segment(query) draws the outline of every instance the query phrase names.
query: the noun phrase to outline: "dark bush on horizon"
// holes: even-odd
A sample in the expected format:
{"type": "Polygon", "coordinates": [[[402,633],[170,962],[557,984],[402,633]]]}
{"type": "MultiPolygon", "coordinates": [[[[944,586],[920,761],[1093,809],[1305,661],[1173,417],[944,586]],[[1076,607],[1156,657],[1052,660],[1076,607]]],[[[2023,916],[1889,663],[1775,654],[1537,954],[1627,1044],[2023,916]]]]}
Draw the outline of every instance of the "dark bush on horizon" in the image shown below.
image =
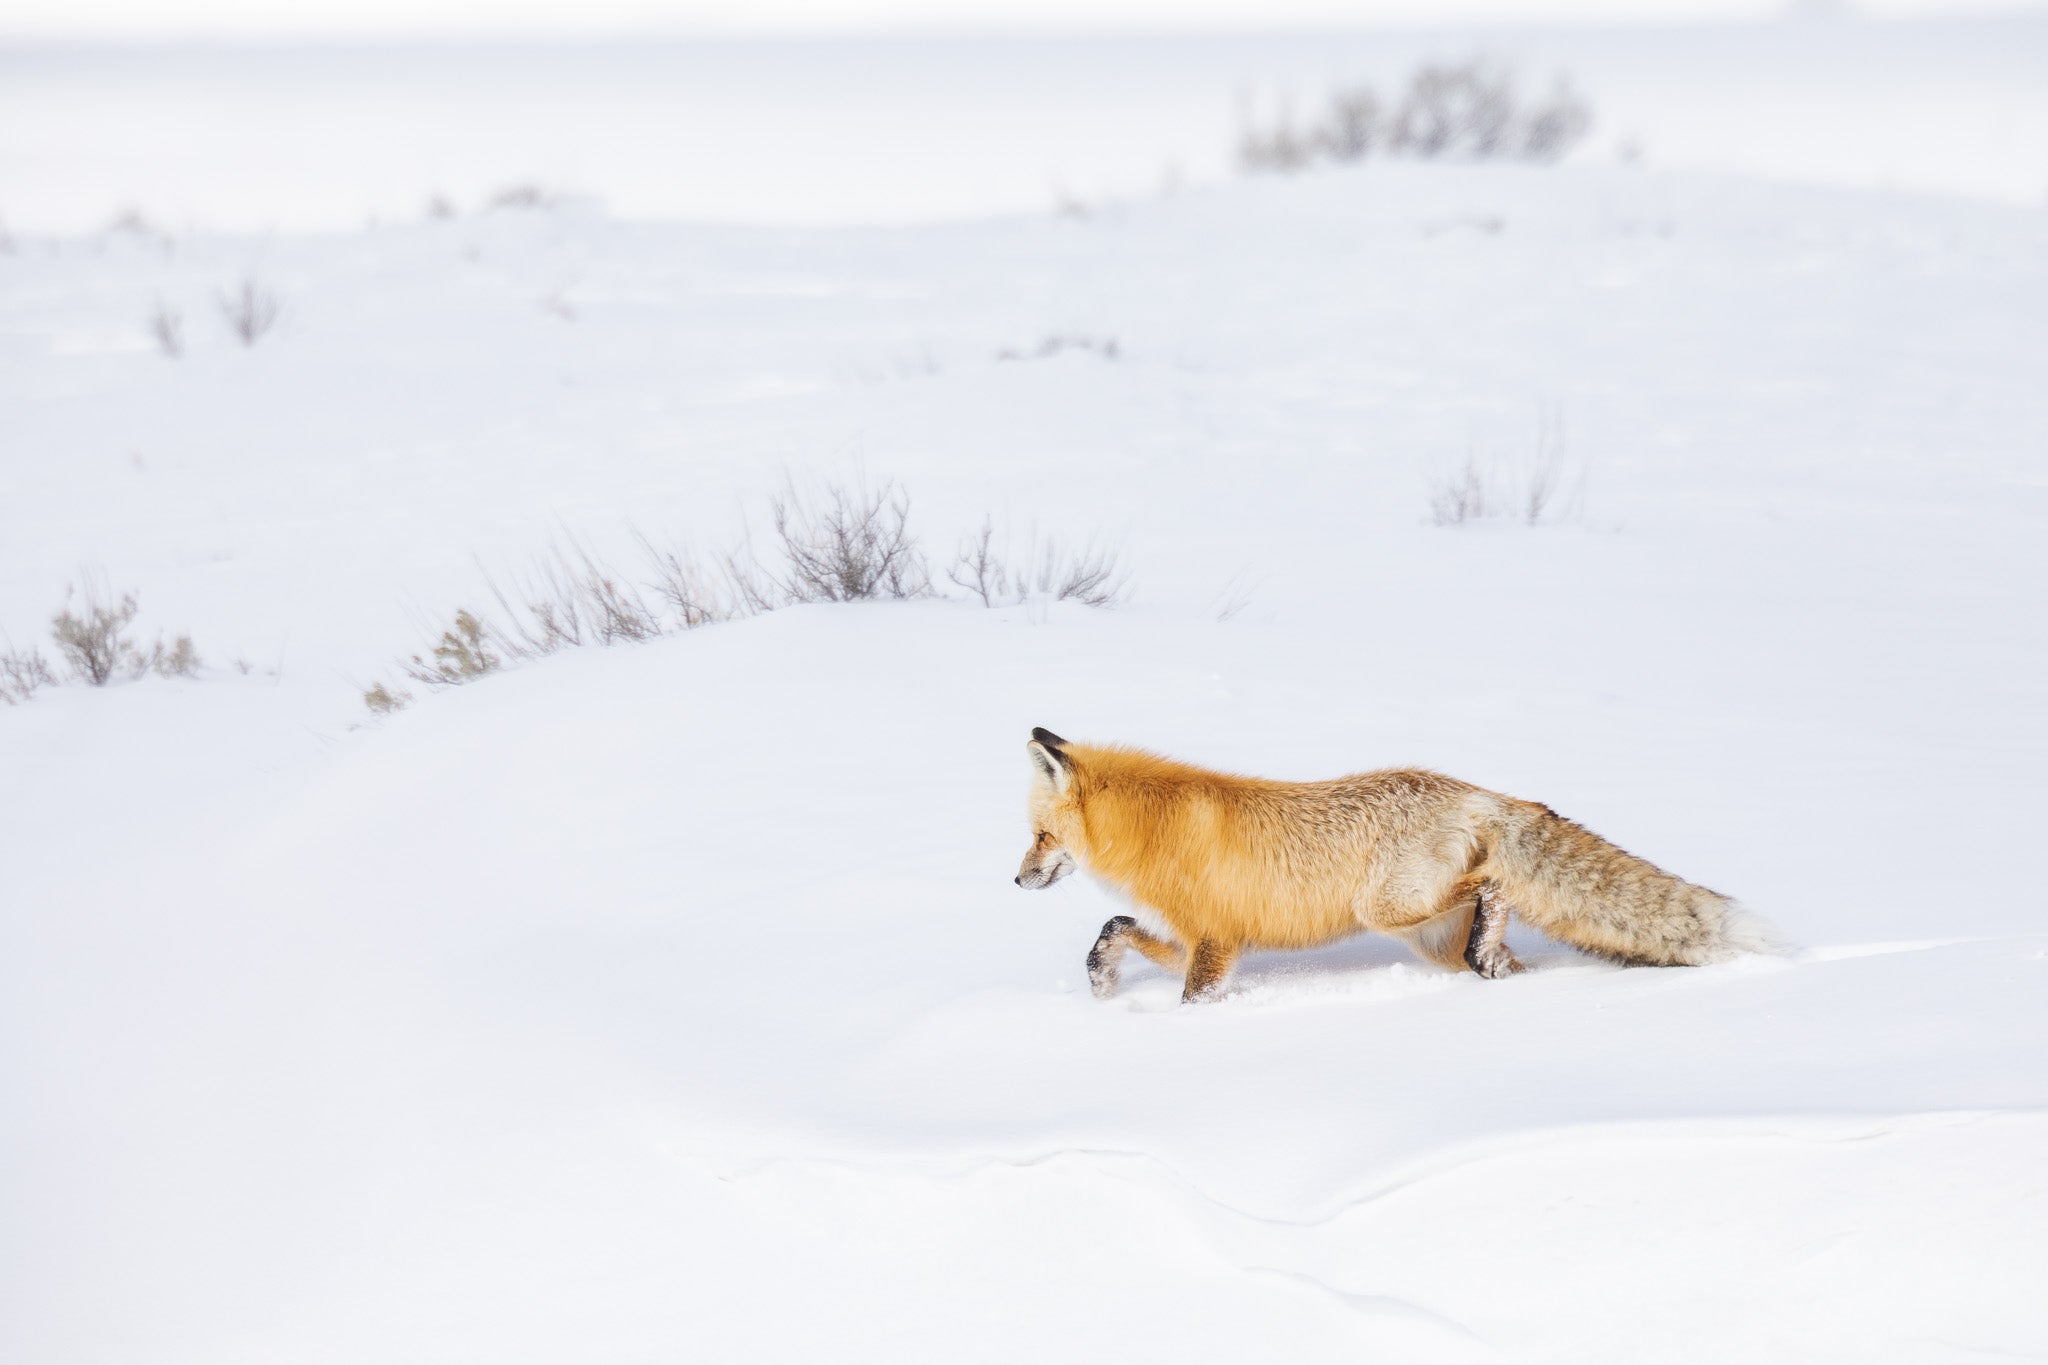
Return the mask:
{"type": "Polygon", "coordinates": [[[1269,123],[1260,125],[1247,113],[1239,139],[1239,166],[1250,172],[1291,171],[1313,165],[1357,162],[1376,156],[1434,160],[1554,162],[1568,153],[1590,131],[1592,107],[1574,93],[1566,77],[1557,75],[1547,96],[1524,97],[1512,72],[1475,60],[1465,63],[1429,63],[1413,71],[1400,98],[1389,100],[1368,85],[1346,87],[1332,94],[1318,117],[1297,123],[1289,104],[1269,123]]]}

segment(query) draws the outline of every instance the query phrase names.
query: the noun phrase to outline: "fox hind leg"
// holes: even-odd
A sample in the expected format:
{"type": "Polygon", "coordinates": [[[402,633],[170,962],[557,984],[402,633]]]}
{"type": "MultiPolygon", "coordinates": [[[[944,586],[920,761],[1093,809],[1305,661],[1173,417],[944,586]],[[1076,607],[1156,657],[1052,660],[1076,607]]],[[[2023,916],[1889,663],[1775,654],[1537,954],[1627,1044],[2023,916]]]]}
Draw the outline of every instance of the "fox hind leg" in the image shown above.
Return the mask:
{"type": "Polygon", "coordinates": [[[1106,922],[1087,957],[1087,967],[1092,993],[1101,1000],[1115,996],[1119,984],[1120,963],[1126,949],[1134,947],[1149,959],[1171,972],[1181,972],[1185,956],[1178,946],[1143,929],[1132,916],[1118,915],[1106,922]]]}
{"type": "Polygon", "coordinates": [[[1507,947],[1504,940],[1511,910],[1495,884],[1488,882],[1478,889],[1471,933],[1464,954],[1464,962],[1486,979],[1500,979],[1522,969],[1522,965],[1507,947]]]}
{"type": "Polygon", "coordinates": [[[1467,895],[1457,904],[1416,925],[1391,931],[1419,957],[1453,972],[1462,972],[1467,969],[1466,950],[1472,934],[1476,907],[1473,897],[1467,895]]]}
{"type": "Polygon", "coordinates": [[[1212,998],[1219,993],[1221,984],[1238,955],[1238,947],[1213,939],[1202,939],[1195,944],[1190,954],[1182,999],[1184,1003],[1212,998]]]}

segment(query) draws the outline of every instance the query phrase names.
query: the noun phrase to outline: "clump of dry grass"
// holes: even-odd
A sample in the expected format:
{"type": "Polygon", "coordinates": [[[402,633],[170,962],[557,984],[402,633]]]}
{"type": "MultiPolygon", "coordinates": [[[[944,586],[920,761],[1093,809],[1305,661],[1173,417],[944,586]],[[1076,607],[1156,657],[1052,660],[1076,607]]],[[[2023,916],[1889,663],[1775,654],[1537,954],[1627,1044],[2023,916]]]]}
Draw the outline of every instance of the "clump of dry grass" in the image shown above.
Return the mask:
{"type": "Polygon", "coordinates": [[[504,657],[503,651],[493,649],[491,637],[497,634],[495,628],[486,626],[482,619],[466,609],[459,609],[450,627],[444,630],[426,658],[418,654],[411,655],[404,666],[406,675],[421,683],[438,686],[471,682],[500,668],[504,657]]]}
{"type": "Polygon", "coordinates": [[[1573,496],[1559,502],[1571,474],[1562,420],[1556,412],[1547,410],[1540,416],[1536,441],[1515,458],[1482,460],[1476,451],[1469,451],[1462,465],[1436,471],[1431,477],[1430,504],[1433,524],[1446,528],[1482,520],[1518,520],[1531,528],[1568,513],[1584,486],[1585,470],[1578,470],[1573,496]]]}
{"type": "Polygon", "coordinates": [[[411,694],[390,688],[384,683],[378,682],[365,689],[363,695],[364,704],[372,713],[380,716],[392,714],[411,703],[411,694]]]}
{"type": "MultiPolygon", "coordinates": [[[[522,572],[504,576],[486,573],[484,582],[495,609],[488,613],[459,608],[427,652],[408,656],[398,665],[405,678],[433,689],[472,682],[511,664],[586,645],[607,646],[645,641],[725,619],[731,611],[680,551],[659,548],[636,532],[647,558],[640,578],[603,561],[572,537],[552,548],[522,572]]],[[[365,705],[380,715],[403,707],[411,698],[379,681],[365,691],[365,705]]]]}

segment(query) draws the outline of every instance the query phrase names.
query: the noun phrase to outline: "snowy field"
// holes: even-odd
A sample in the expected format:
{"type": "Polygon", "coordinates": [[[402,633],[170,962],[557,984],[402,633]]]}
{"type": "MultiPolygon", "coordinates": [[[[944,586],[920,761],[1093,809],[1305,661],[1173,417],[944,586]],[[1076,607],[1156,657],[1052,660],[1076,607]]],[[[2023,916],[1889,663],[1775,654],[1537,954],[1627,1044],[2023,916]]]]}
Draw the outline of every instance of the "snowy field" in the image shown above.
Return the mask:
{"type": "MultiPolygon", "coordinates": [[[[1096,208],[893,225],[639,222],[580,201],[330,232],[28,231],[42,201],[0,202],[0,631],[30,647],[84,570],[139,593],[142,632],[190,632],[207,666],[197,679],[46,689],[0,718],[0,1356],[22,1364],[715,1361],[1967,1361],[2048,1357],[2048,919],[2038,872],[2048,751],[2048,209],[1987,184],[1959,196],[1657,166],[1395,166],[1201,185],[1096,208]],[[1134,959],[1118,1000],[1091,998],[1081,959],[1116,902],[1084,880],[1018,891],[1031,726],[1281,778],[1417,763],[1550,804],[1635,852],[1752,904],[1799,946],[1709,969],[1619,970],[1515,931],[1528,972],[1498,983],[1436,971],[1384,938],[1243,961],[1224,1000],[1181,1008],[1177,983],[1134,959]],[[1135,590],[1116,610],[944,600],[795,608],[630,647],[568,651],[371,718],[361,688],[554,542],[629,560],[636,535],[724,545],[783,477],[900,479],[937,569],[979,523],[1115,542],[1135,590]],[[1563,488],[1543,520],[1434,525],[1431,495],[1470,460],[1507,485],[1556,449],[1563,488]],[[244,349],[213,302],[251,276],[284,299],[277,330],[244,349]],[[159,307],[185,318],[185,354],[159,355],[146,324],[159,307]]],[[[2048,163],[2040,137],[1999,163],[2010,184],[2048,163]]]]}
{"type": "Polygon", "coordinates": [[[1876,23],[1842,16],[1768,23],[1162,37],[847,39],[771,43],[524,45],[126,47],[0,46],[0,224],[18,233],[90,232],[133,210],[178,233],[356,231],[367,221],[412,221],[437,195],[467,208],[508,185],[530,183],[600,200],[617,217],[668,220],[885,224],[1046,212],[1061,202],[1127,201],[1226,180],[1242,119],[1309,113],[1334,89],[1363,82],[1394,91],[1419,63],[1480,57],[1514,71],[1532,92],[1564,74],[1596,105],[1598,126],[1573,159],[1851,187],[1925,189],[2041,206],[2048,186],[2048,9],[1876,23]]]}

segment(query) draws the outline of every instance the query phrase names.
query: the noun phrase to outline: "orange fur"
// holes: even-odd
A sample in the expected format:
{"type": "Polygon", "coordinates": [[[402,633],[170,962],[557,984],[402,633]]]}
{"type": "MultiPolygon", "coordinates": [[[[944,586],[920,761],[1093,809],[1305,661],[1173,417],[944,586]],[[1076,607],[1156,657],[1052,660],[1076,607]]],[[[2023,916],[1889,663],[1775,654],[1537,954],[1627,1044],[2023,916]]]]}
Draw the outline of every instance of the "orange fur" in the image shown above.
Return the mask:
{"type": "MultiPolygon", "coordinates": [[[[1279,782],[1216,773],[1129,748],[1069,744],[1041,731],[1032,743],[1034,844],[1018,876],[1019,885],[1047,885],[1074,864],[1160,916],[1189,954],[1189,996],[1213,987],[1232,957],[1246,948],[1303,949],[1372,929],[1399,935],[1425,959],[1463,970],[1475,905],[1487,894],[1555,937],[1624,961],[1670,964],[1706,962],[1764,946],[1761,934],[1727,898],[1671,876],[1542,807],[1421,769],[1381,770],[1323,782],[1279,782]]],[[[1518,966],[1500,945],[1479,966],[1496,976],[1518,966]]]]}

